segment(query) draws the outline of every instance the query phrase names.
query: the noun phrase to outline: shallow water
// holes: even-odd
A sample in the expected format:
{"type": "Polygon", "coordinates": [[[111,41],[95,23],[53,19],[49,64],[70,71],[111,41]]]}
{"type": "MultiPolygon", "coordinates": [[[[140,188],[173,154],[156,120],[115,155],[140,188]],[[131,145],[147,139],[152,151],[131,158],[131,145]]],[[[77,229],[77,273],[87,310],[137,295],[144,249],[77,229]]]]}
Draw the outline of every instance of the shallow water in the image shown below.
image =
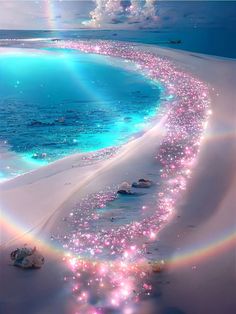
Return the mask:
{"type": "Polygon", "coordinates": [[[152,82],[142,75],[135,72],[133,65],[113,58],[96,55],[92,55],[69,51],[60,52],[56,51],[8,50],[11,52],[0,54],[0,140],[4,145],[1,150],[5,152],[2,170],[2,177],[9,176],[25,172],[46,162],[52,161],[76,152],[88,152],[124,143],[133,135],[142,129],[146,120],[155,115],[158,109],[161,90],[159,85],[152,82]],[[9,156],[9,150],[21,157],[21,164],[18,170],[16,164],[20,165],[19,160],[11,163],[9,156]]]}

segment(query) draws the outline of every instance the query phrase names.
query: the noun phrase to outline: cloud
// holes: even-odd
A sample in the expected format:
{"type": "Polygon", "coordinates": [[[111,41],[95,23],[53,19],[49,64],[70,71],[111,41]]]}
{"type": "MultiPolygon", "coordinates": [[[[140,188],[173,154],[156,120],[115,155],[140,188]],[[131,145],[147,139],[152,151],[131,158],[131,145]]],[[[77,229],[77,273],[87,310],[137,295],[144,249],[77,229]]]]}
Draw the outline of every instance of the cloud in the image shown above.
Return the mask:
{"type": "Polygon", "coordinates": [[[139,26],[143,28],[147,28],[156,27],[157,25],[158,20],[157,9],[157,1],[155,0],[148,0],[144,1],[136,0],[132,0],[131,3],[130,7],[128,9],[130,13],[128,17],[128,23],[130,24],[134,23],[139,24],[139,26]]]}
{"type": "Polygon", "coordinates": [[[84,23],[84,24],[89,27],[99,28],[111,23],[112,25],[113,21],[119,20],[119,14],[120,16],[123,12],[123,6],[122,6],[120,1],[106,0],[95,0],[96,8],[90,12],[90,17],[92,18],[84,23]]]}
{"type": "Polygon", "coordinates": [[[139,0],[46,0],[31,1],[27,0],[0,0],[0,29],[79,29],[84,28],[107,29],[174,29],[186,27],[226,27],[235,28],[236,23],[235,8],[235,2],[211,1],[183,1],[139,0]]]}
{"type": "Polygon", "coordinates": [[[157,12],[157,0],[132,0],[128,1],[116,0],[118,1],[110,0],[94,0],[96,5],[95,9],[90,12],[91,19],[83,23],[85,26],[95,28],[108,28],[113,26],[111,25],[121,24],[124,28],[130,25],[137,25],[134,27],[145,28],[156,27],[158,19],[157,12]]]}

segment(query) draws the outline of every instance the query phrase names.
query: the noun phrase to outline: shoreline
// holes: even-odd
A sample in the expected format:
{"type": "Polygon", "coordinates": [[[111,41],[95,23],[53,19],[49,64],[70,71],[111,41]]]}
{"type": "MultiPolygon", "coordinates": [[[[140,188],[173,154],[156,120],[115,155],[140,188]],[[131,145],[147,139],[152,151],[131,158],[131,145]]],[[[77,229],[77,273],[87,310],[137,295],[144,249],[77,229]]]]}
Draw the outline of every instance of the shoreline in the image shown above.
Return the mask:
{"type": "MultiPolygon", "coordinates": [[[[217,171],[217,165],[222,167],[220,151],[225,145],[224,137],[220,142],[215,143],[212,152],[206,139],[201,143],[200,152],[198,156],[198,164],[194,165],[192,178],[188,180],[187,191],[184,192],[185,197],[178,201],[178,208],[170,222],[168,222],[157,237],[157,241],[155,241],[149,246],[154,247],[160,247],[158,254],[166,259],[171,258],[179,251],[186,249],[196,241],[195,237],[202,233],[207,237],[206,229],[209,223],[212,231],[217,232],[211,222],[212,219],[219,223],[219,219],[214,212],[215,207],[213,203],[213,210],[205,209],[209,216],[207,220],[203,216],[202,221],[197,221],[198,228],[192,227],[187,227],[187,233],[185,232],[186,224],[194,226],[199,215],[195,207],[199,205],[200,200],[196,199],[194,189],[198,189],[198,194],[202,199],[203,205],[206,199],[210,200],[214,199],[215,195],[204,195],[202,184],[206,171],[211,163],[212,157],[216,151],[219,155],[211,172],[214,179],[214,173],[216,173],[218,179],[225,175],[224,171],[219,175],[217,171]],[[189,239],[185,240],[184,234],[188,234],[189,239]],[[181,234],[180,238],[177,234],[181,234]]],[[[231,131],[234,129],[233,121],[227,121],[233,118],[234,109],[232,99],[234,95],[233,84],[233,80],[236,67],[235,63],[231,61],[227,64],[221,60],[213,60],[209,61],[207,57],[203,58],[194,57],[192,53],[183,53],[162,48],[144,45],[134,44],[140,49],[151,51],[164,58],[168,57],[176,64],[190,73],[192,72],[205,81],[216,90],[211,90],[211,98],[213,114],[210,118],[209,125],[207,130],[209,137],[214,135],[221,125],[227,125],[231,131]],[[221,73],[223,70],[231,74],[232,78],[231,86],[228,82],[223,83],[213,72],[221,73]],[[227,105],[227,108],[221,106],[222,102],[227,105]],[[226,116],[219,116],[222,114],[226,116]]],[[[47,187],[53,184],[55,189],[61,189],[59,184],[60,178],[65,182],[69,182],[73,178],[74,189],[67,188],[71,185],[63,186],[63,190],[69,189],[63,197],[67,201],[59,206],[61,200],[53,199],[51,205],[47,204],[47,206],[57,208],[56,217],[62,215],[61,209],[65,207],[70,208],[69,204],[73,204],[78,196],[77,192],[85,184],[85,190],[89,188],[90,191],[96,191],[97,187],[96,182],[103,171],[103,167],[99,170],[96,165],[92,165],[88,171],[91,175],[88,179],[86,171],[81,174],[81,169],[75,168],[65,171],[72,164],[76,161],[76,156],[70,158],[64,162],[65,168],[61,169],[61,173],[55,174],[52,166],[36,170],[37,175],[41,171],[42,184],[37,186],[37,180],[34,174],[25,175],[24,184],[27,188],[27,193],[32,193],[40,187],[40,191],[44,193],[48,193],[48,191],[43,191],[43,187],[47,181],[47,187]],[[75,176],[80,176],[80,185],[76,180],[75,176]],[[89,187],[89,179],[95,180],[89,187]],[[47,172],[51,168],[51,176],[47,172]]],[[[168,313],[184,313],[187,309],[187,313],[204,313],[205,306],[202,302],[203,298],[202,291],[197,291],[198,306],[194,309],[190,308],[190,298],[186,298],[188,286],[183,285],[195,276],[191,275],[197,271],[191,267],[196,266],[192,260],[187,262],[187,265],[191,265],[190,271],[186,266],[179,274],[179,267],[176,271],[175,265],[160,276],[165,278],[171,283],[161,288],[162,296],[154,301],[154,305],[150,302],[150,310],[147,314],[156,313],[152,307],[161,306],[160,311],[164,311],[169,307],[174,307],[177,311],[168,313]],[[175,295],[177,289],[180,293],[175,295]]],[[[160,133],[160,126],[155,126],[141,137],[127,144],[127,146],[121,149],[123,153],[120,163],[124,162],[124,155],[127,162],[126,167],[122,167],[128,170],[127,178],[134,178],[138,175],[136,169],[130,169],[128,155],[132,163],[138,166],[139,171],[138,176],[146,175],[152,171],[153,165],[152,158],[160,142],[156,141],[156,135],[160,133]],[[146,147],[146,154],[142,152],[140,157],[140,147],[146,147]],[[147,161],[145,166],[143,162],[143,157],[147,161]],[[153,140],[156,144],[154,149],[153,140]]],[[[228,171],[231,172],[231,177],[235,176],[232,170],[236,150],[234,146],[231,148],[231,141],[225,146],[229,148],[231,160],[228,171]]],[[[109,171],[114,172],[114,159],[105,162],[104,167],[109,176],[109,171]]],[[[22,178],[15,178],[12,189],[16,191],[22,183],[22,178]]],[[[120,173],[119,166],[116,177],[117,183],[125,180],[124,174],[120,173]]],[[[161,279],[154,277],[154,285],[158,290],[161,286],[156,282],[161,279]]],[[[228,214],[231,218],[231,223],[234,223],[232,208],[228,214]]],[[[216,190],[221,192],[220,183],[215,182],[216,190]]],[[[54,222],[49,221],[46,230],[50,230],[54,222]]],[[[201,274],[202,278],[207,276],[206,268],[201,274]]],[[[7,190],[12,185],[12,181],[4,186],[7,190]]],[[[210,314],[213,308],[213,304],[210,304],[208,310],[210,314]]],[[[80,197],[87,193],[82,189],[80,193],[80,197]]],[[[227,227],[230,221],[226,221],[222,229],[227,227]]],[[[214,304],[214,313],[217,313],[217,305],[214,304]]],[[[223,166],[225,166],[229,163],[225,160],[223,166]]],[[[209,291],[208,296],[211,300],[212,296],[209,291]]],[[[40,207],[35,209],[40,214],[40,207]]],[[[194,298],[195,291],[190,295],[194,298]]],[[[228,258],[224,255],[224,262],[228,258]]],[[[24,209],[26,205],[19,206],[24,209]]],[[[219,266],[220,262],[214,262],[219,266]]],[[[226,309],[226,303],[222,309],[226,309]]],[[[196,303],[194,299],[192,304],[196,303]]],[[[219,212],[223,213],[223,209],[219,212]]],[[[225,285],[222,289],[226,289],[225,285]]]]}
{"type": "MultiPolygon", "coordinates": [[[[206,138],[203,142],[194,174],[189,183],[186,195],[179,205],[175,217],[161,230],[158,240],[161,251],[166,252],[167,257],[171,260],[169,268],[162,278],[162,282],[157,290],[162,293],[158,301],[153,301],[152,307],[159,306],[164,313],[192,313],[196,314],[215,313],[234,313],[236,309],[234,294],[236,283],[236,253],[235,249],[236,243],[236,220],[234,207],[236,190],[235,186],[236,173],[234,165],[236,160],[235,129],[234,119],[235,115],[234,101],[235,97],[234,85],[235,79],[236,62],[234,61],[206,57],[196,61],[194,72],[202,79],[208,82],[213,89],[211,93],[211,98],[213,114],[210,119],[206,138]]],[[[179,51],[176,59],[186,63],[186,68],[192,68],[190,62],[184,61],[179,51]]],[[[172,55],[171,51],[167,54],[172,55]]],[[[158,278],[154,282],[158,282],[158,278]]]]}
{"type": "MultiPolygon", "coordinates": [[[[9,130],[9,138],[4,130],[2,136],[5,140],[0,148],[2,167],[2,181],[6,181],[22,174],[27,173],[52,162],[72,155],[79,154],[89,157],[95,154],[105,154],[105,151],[118,150],[123,144],[139,136],[154,124],[159,112],[160,102],[164,97],[164,92],[159,84],[148,78],[142,73],[139,73],[133,64],[122,59],[114,58],[107,56],[81,53],[70,49],[69,55],[83,64],[85,59],[85,67],[91,60],[91,68],[95,64],[99,65],[104,64],[104,69],[108,69],[108,74],[110,68],[114,71],[114,75],[121,73],[129,80],[133,79],[135,84],[122,85],[123,102],[130,101],[124,106],[123,115],[129,115],[128,120],[119,117],[122,113],[119,107],[115,107],[113,120],[105,121],[104,128],[100,125],[94,127],[101,135],[98,140],[92,136],[92,139],[83,139],[86,135],[86,125],[77,139],[76,130],[82,122],[72,120],[66,109],[61,110],[57,113],[48,114],[47,118],[43,114],[40,121],[36,121],[36,128],[32,128],[35,124],[34,118],[29,115],[28,120],[25,116],[25,123],[29,128],[25,133],[20,124],[19,134],[23,133],[25,137],[10,135],[16,132],[12,126],[9,130]],[[60,137],[66,136],[68,131],[66,131],[68,124],[73,126],[72,131],[75,138],[72,143],[72,138],[67,138],[68,146],[62,143],[55,153],[54,148],[55,143],[47,143],[47,147],[40,147],[42,141],[39,140],[38,147],[34,148],[34,143],[32,143],[33,147],[29,147],[31,142],[31,138],[30,134],[37,136],[36,132],[40,132],[42,139],[47,129],[57,133],[59,132],[59,127],[63,126],[60,137]],[[129,111],[129,103],[133,108],[132,101],[138,104],[142,100],[142,105],[139,112],[129,111]],[[66,121],[58,122],[56,118],[56,114],[61,115],[66,117],[66,121]],[[22,141],[28,142],[28,148],[25,152],[23,147],[20,146],[22,141]],[[11,151],[8,144],[8,140],[13,146],[11,151]],[[110,132],[109,141],[105,132],[110,132]],[[19,146],[16,150],[17,142],[19,140],[19,146]],[[120,119],[119,124],[114,119],[120,119]],[[49,144],[52,145],[52,149],[48,148],[49,144]],[[42,124],[38,127],[38,122],[42,124]],[[148,110],[144,110],[147,106],[148,110]],[[112,133],[114,128],[114,136],[112,133]]],[[[0,48],[0,54],[13,55],[18,54],[28,56],[50,56],[57,58],[63,57],[63,60],[58,63],[64,62],[64,55],[66,56],[69,52],[62,49],[43,49],[24,48],[9,47],[7,48],[0,48]]],[[[77,110],[87,115],[87,106],[83,110],[84,105],[79,103],[80,108],[74,108],[70,102],[68,105],[75,111],[72,115],[77,116],[77,110]]],[[[110,75],[103,74],[100,78],[102,82],[110,79],[110,75]]],[[[91,97],[98,101],[97,92],[93,92],[91,97]]],[[[103,97],[107,102],[111,91],[107,90],[108,94],[103,97]]],[[[103,104],[100,109],[104,111],[109,110],[103,104]]],[[[92,104],[88,104],[88,115],[92,108],[92,104]]],[[[52,142],[60,141],[55,135],[52,142]]],[[[89,78],[86,77],[87,84],[90,84],[89,78]]],[[[97,119],[96,112],[92,118],[97,119]]],[[[43,101],[40,96],[38,101],[43,101]]],[[[44,140],[47,141],[46,134],[44,140]]],[[[24,85],[24,81],[20,84],[24,85]]],[[[84,86],[84,82],[80,83],[84,86]]]]}

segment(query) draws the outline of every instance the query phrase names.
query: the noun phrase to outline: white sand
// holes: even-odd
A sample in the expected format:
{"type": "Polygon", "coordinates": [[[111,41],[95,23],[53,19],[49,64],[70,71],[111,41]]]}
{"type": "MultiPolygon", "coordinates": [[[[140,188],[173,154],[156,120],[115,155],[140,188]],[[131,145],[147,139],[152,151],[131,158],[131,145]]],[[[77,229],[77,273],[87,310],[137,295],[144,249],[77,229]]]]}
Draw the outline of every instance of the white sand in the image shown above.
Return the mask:
{"type": "MultiPolygon", "coordinates": [[[[155,172],[153,157],[161,140],[164,122],[162,121],[139,138],[125,145],[116,157],[89,166],[79,167],[81,155],[74,155],[22,176],[1,184],[1,210],[4,218],[6,213],[10,220],[24,229],[10,229],[1,224],[1,243],[3,247],[1,256],[0,313],[66,313],[69,296],[61,291],[62,282],[58,273],[61,266],[59,260],[54,267],[54,256],[47,256],[47,264],[38,272],[27,274],[9,266],[8,253],[12,246],[24,243],[25,239],[21,238],[23,230],[35,233],[39,236],[48,237],[58,221],[62,218],[69,206],[88,193],[101,190],[105,186],[119,183],[124,180],[132,180],[155,172]],[[33,311],[27,311],[27,305],[33,306],[33,311]],[[23,284],[26,288],[20,289],[23,284]]],[[[171,259],[182,251],[189,250],[197,245],[202,246],[218,237],[230,228],[236,229],[235,201],[236,189],[235,182],[236,144],[235,139],[236,107],[235,102],[236,62],[232,61],[142,45],[139,49],[151,49],[159,55],[169,57],[187,71],[193,73],[214,88],[211,93],[213,114],[208,127],[208,137],[202,145],[198,163],[194,171],[192,179],[188,182],[188,189],[171,223],[163,229],[156,244],[160,255],[171,259]]],[[[236,251],[232,246],[223,252],[215,252],[215,255],[197,260],[191,259],[181,267],[177,267],[173,264],[167,271],[158,277],[154,276],[154,288],[158,297],[152,302],[145,304],[145,311],[140,306],[140,313],[150,314],[159,313],[181,313],[212,314],[223,313],[232,314],[236,312],[234,293],[236,286],[236,251]]]]}

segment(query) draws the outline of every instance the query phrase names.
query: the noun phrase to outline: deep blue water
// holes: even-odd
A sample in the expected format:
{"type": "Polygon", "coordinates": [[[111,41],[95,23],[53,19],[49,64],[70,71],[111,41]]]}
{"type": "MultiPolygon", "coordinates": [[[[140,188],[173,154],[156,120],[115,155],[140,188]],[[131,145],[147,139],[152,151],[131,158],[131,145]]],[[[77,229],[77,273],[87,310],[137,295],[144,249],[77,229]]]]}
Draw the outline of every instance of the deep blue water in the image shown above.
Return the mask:
{"type": "MultiPolygon", "coordinates": [[[[131,135],[141,130],[146,119],[154,116],[159,105],[160,91],[160,86],[152,82],[142,75],[130,69],[125,69],[127,63],[102,56],[85,54],[69,51],[60,52],[56,51],[34,52],[28,50],[18,51],[10,49],[10,53],[0,54],[0,142],[6,141],[9,148],[24,158],[27,162],[38,161],[52,161],[72,153],[91,151],[123,143],[129,139],[131,135]]],[[[6,162],[2,168],[3,172],[2,176],[11,174],[11,168],[4,169],[10,164],[6,162]]],[[[18,170],[24,173],[24,168],[18,170]]]]}
{"type": "MultiPolygon", "coordinates": [[[[127,41],[138,42],[140,43],[151,44],[194,52],[230,58],[236,58],[236,26],[223,25],[223,26],[210,27],[206,26],[198,27],[193,26],[191,27],[182,27],[178,26],[168,29],[168,28],[160,30],[131,30],[127,31],[93,30],[59,31],[16,31],[0,30],[0,39],[17,38],[48,38],[81,39],[107,39],[127,41]],[[170,40],[181,40],[181,44],[171,44],[170,40]]],[[[236,9],[236,3],[235,5],[235,11],[236,9]]]]}

